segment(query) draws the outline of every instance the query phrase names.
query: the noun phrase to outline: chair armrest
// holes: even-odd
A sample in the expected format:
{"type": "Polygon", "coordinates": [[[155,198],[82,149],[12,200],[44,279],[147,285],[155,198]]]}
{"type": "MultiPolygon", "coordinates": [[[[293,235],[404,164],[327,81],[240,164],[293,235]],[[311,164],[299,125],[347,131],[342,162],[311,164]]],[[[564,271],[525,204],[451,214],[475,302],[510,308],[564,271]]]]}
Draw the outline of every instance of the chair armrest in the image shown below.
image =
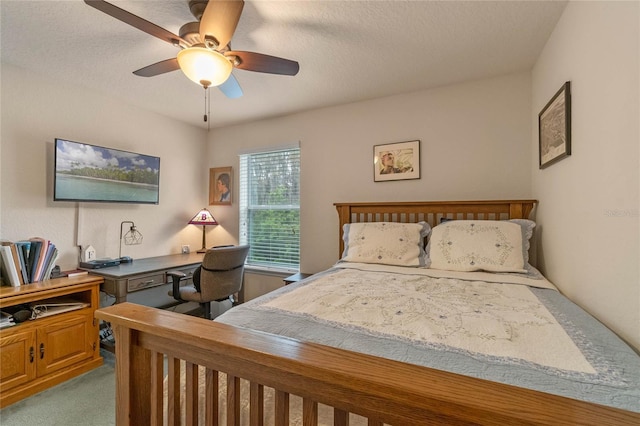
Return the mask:
{"type": "Polygon", "coordinates": [[[180,296],[180,281],[187,278],[187,275],[181,271],[172,270],[166,272],[166,275],[172,279],[172,297],[179,301],[184,301],[180,296]]]}

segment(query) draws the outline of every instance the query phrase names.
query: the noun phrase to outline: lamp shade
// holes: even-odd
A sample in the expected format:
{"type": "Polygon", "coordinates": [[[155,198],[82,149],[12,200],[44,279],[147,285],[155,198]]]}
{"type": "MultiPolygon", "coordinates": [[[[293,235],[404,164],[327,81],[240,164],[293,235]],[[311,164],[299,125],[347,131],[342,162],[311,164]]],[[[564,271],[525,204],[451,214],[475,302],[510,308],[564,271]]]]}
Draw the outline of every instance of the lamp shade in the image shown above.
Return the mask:
{"type": "Polygon", "coordinates": [[[229,77],[233,67],[230,61],[223,55],[217,52],[204,47],[199,47],[195,46],[180,51],[177,55],[177,60],[181,70],[192,81],[205,87],[222,85],[229,77]]]}
{"type": "Polygon", "coordinates": [[[196,214],[187,224],[202,225],[218,225],[218,223],[209,211],[205,208],[204,208],[196,214]]]}

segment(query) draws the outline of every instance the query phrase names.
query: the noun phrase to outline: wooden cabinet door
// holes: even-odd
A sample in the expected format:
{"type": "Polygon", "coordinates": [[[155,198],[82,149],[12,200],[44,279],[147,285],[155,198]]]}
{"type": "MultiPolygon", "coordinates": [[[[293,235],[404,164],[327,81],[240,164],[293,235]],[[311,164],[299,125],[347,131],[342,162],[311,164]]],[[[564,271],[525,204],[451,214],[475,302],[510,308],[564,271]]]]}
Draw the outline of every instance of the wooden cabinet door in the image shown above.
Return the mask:
{"type": "Polygon", "coordinates": [[[3,330],[2,338],[0,336],[0,385],[2,392],[17,386],[28,382],[36,377],[36,331],[30,328],[26,329],[22,328],[20,331],[16,330],[3,330]]]}
{"type": "Polygon", "coordinates": [[[43,376],[93,356],[95,349],[95,330],[90,312],[59,316],[55,320],[38,328],[37,345],[36,351],[37,355],[37,366],[38,376],[43,376]]]}

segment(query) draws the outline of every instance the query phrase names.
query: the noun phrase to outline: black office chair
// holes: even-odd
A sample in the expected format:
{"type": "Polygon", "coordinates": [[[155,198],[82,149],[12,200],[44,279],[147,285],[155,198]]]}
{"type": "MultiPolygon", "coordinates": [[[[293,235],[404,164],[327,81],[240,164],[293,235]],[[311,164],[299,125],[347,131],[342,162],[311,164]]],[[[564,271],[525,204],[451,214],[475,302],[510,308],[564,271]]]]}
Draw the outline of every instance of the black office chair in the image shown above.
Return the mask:
{"type": "Polygon", "coordinates": [[[201,265],[193,274],[193,286],[180,286],[180,282],[188,277],[182,271],[170,271],[166,274],[171,277],[173,285],[169,295],[182,302],[196,302],[200,304],[204,311],[205,318],[212,319],[211,312],[211,302],[222,302],[224,310],[228,309],[234,304],[233,295],[242,289],[244,266],[249,250],[248,244],[240,246],[226,246],[209,249],[205,254],[201,265]]]}

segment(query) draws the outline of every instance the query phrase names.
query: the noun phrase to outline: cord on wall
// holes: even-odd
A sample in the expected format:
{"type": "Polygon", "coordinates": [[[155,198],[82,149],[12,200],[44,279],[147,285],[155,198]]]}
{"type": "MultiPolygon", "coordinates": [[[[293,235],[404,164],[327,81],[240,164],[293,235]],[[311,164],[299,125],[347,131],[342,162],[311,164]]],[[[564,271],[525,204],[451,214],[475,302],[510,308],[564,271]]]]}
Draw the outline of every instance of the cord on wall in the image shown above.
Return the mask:
{"type": "Polygon", "coordinates": [[[82,211],[79,202],[76,202],[75,216],[76,228],[75,232],[76,236],[75,240],[75,244],[78,250],[78,262],[83,261],[82,244],[81,245],[82,237],[81,239],[82,221],[82,211]]]}
{"type": "Polygon", "coordinates": [[[75,234],[75,245],[79,247],[81,246],[81,240],[80,236],[81,232],[81,214],[80,203],[76,201],[75,218],[76,227],[75,234]]]}

